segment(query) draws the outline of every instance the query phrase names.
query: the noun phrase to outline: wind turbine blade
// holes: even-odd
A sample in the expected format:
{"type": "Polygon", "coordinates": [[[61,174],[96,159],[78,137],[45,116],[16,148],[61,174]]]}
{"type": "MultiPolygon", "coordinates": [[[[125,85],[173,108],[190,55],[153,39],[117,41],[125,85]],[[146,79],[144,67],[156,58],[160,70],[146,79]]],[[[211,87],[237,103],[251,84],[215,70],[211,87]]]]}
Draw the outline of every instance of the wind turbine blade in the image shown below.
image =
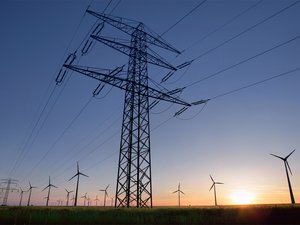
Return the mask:
{"type": "Polygon", "coordinates": [[[213,183],[214,183],[214,180],[211,175],[209,175],[213,183]]]}
{"type": "Polygon", "coordinates": [[[108,189],[110,185],[106,185],[108,186],[104,189],[107,190],[108,189]]]}
{"type": "Polygon", "coordinates": [[[42,191],[46,190],[47,189],[49,185],[45,187],[42,191]]]}
{"type": "Polygon", "coordinates": [[[57,188],[59,187],[56,186],[51,184],[52,187],[57,188]]]}
{"type": "Polygon", "coordinates": [[[285,159],[281,157],[274,154],[269,154],[280,159],[285,160],[285,159]]]}
{"type": "Polygon", "coordinates": [[[90,177],[89,176],[84,174],[80,172],[79,171],[79,175],[82,175],[86,177],[90,177]]]}
{"type": "Polygon", "coordinates": [[[292,176],[292,172],[290,167],[288,161],[285,161],[286,164],[292,176]]]}
{"type": "Polygon", "coordinates": [[[99,191],[106,191],[101,189],[100,189],[99,191]]]}
{"type": "Polygon", "coordinates": [[[179,191],[177,190],[175,191],[171,193],[177,193],[179,191]]]}
{"type": "Polygon", "coordinates": [[[223,184],[225,183],[219,182],[215,182],[215,184],[223,184]]]}
{"type": "Polygon", "coordinates": [[[185,195],[185,193],[181,191],[179,192],[185,195]]]}
{"type": "Polygon", "coordinates": [[[212,183],[214,184],[210,187],[209,191],[214,187],[215,183],[212,183]]]}
{"type": "Polygon", "coordinates": [[[79,162],[77,160],[77,173],[79,173],[79,162]]]}
{"type": "Polygon", "coordinates": [[[285,157],[285,159],[286,161],[289,157],[296,149],[294,149],[289,155],[285,157]]]}
{"type": "Polygon", "coordinates": [[[73,178],[77,176],[77,174],[76,174],[67,181],[69,181],[73,179],[73,178]]]}
{"type": "Polygon", "coordinates": [[[66,189],[64,190],[68,193],[70,192],[66,189]]]}

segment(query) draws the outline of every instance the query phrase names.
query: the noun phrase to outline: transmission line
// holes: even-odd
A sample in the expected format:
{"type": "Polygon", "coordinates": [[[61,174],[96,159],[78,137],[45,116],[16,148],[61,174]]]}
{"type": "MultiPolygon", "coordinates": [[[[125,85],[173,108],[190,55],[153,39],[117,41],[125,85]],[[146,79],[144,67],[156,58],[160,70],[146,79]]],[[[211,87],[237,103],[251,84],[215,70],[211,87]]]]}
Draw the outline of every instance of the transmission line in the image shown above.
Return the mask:
{"type": "Polygon", "coordinates": [[[255,82],[244,86],[227,92],[217,95],[209,99],[212,100],[231,94],[245,89],[246,89],[257,85],[271,80],[285,76],[300,70],[300,67],[293,69],[286,72],[281,73],[277,75],[272,76],[268,78],[255,82]]]}
{"type": "Polygon", "coordinates": [[[198,4],[194,7],[192,9],[176,22],[172,25],[159,36],[162,36],[164,35],[172,29],[187,17],[191,14],[202,5],[208,0],[204,0],[198,4]]]}
{"type": "Polygon", "coordinates": [[[298,0],[294,2],[283,8],[271,15],[257,23],[251,26],[239,33],[228,39],[216,46],[208,50],[195,58],[194,57],[194,61],[199,59],[213,51],[228,43],[237,38],[250,31],[260,25],[277,16],[287,10],[294,6],[300,2],[300,0],[298,0]]]}
{"type": "Polygon", "coordinates": [[[224,72],[234,68],[240,65],[256,58],[272,51],[276,49],[284,46],[299,39],[300,37],[300,35],[297,36],[292,38],[288,40],[270,48],[259,53],[255,55],[240,61],[236,63],[218,71],[214,73],[191,83],[185,86],[185,88],[189,87],[206,80],[216,76],[224,72]]]}
{"type": "Polygon", "coordinates": [[[184,52],[197,45],[209,37],[222,29],[238,19],[238,18],[242,16],[248,12],[256,7],[264,1],[265,0],[259,0],[259,1],[255,3],[238,14],[231,18],[227,21],[221,25],[219,26],[215,29],[208,33],[204,36],[198,40],[196,41],[185,49],[182,51],[184,52]]]}

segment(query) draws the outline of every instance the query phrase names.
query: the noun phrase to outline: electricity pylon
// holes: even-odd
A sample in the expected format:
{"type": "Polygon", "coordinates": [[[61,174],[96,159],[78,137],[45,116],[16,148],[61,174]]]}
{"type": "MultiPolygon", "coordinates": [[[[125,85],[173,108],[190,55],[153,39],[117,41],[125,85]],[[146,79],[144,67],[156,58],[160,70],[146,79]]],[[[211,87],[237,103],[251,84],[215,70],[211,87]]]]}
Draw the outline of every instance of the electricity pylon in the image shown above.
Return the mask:
{"type": "Polygon", "coordinates": [[[81,66],[73,65],[73,63],[76,58],[76,53],[71,54],[66,60],[56,79],[57,84],[61,84],[68,70],[77,72],[101,82],[95,90],[93,94],[98,94],[106,84],[116,87],[125,91],[125,96],[123,112],[118,168],[115,203],[115,207],[152,207],[152,178],[151,171],[150,138],[149,108],[161,100],[185,106],[174,115],[178,115],[192,105],[206,103],[199,101],[191,104],[179,98],[176,94],[182,90],[176,89],[172,91],[163,91],[153,88],[148,85],[148,63],[174,71],[182,68],[184,64],[175,67],[150,49],[150,45],[165,49],[174,53],[179,54],[180,52],[169,44],[159,36],[155,36],[145,31],[144,24],[139,22],[134,23],[123,18],[103,14],[88,10],[86,12],[98,18],[101,22],[91,34],[82,50],[83,54],[87,52],[93,40],[98,41],[130,57],[129,58],[127,73],[127,78],[119,77],[119,73],[123,71],[123,67],[119,67],[113,70],[106,70],[106,73],[102,72],[93,68],[81,66]],[[130,45],[127,45],[115,38],[104,38],[99,35],[105,23],[117,29],[130,36],[130,45]],[[155,100],[149,105],[149,97],[155,100]]]}
{"type": "Polygon", "coordinates": [[[42,191],[43,191],[48,188],[48,194],[46,198],[47,199],[46,204],[46,206],[48,206],[50,195],[51,187],[57,188],[55,185],[51,184],[50,179],[50,175],[49,177],[49,182],[48,186],[45,187],[42,191]]]}
{"type": "Polygon", "coordinates": [[[17,185],[18,180],[14,180],[14,179],[9,178],[7,179],[1,179],[1,184],[6,184],[6,188],[0,188],[1,191],[3,191],[4,189],[5,193],[3,198],[3,202],[2,205],[5,206],[7,205],[8,197],[9,197],[9,193],[14,191],[18,191],[18,189],[17,188],[13,188],[12,185],[18,186],[17,185]]]}

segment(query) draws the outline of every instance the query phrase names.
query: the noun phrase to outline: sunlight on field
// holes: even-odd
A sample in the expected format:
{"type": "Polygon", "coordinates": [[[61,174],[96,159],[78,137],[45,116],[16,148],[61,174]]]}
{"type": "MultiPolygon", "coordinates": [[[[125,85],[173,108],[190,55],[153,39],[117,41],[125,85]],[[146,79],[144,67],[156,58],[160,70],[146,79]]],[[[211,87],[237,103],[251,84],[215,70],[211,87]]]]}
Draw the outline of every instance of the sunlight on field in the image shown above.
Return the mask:
{"type": "Polygon", "coordinates": [[[254,194],[247,191],[242,190],[238,190],[231,193],[233,194],[230,195],[232,203],[235,204],[249,204],[253,203],[255,197],[254,194]]]}

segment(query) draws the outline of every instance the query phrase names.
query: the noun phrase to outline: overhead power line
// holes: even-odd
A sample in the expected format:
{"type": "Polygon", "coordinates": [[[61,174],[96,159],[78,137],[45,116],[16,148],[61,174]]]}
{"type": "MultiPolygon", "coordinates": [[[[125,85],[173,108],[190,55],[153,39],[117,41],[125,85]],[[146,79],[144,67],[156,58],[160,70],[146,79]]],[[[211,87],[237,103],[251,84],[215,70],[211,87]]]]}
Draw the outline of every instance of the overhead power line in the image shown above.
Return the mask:
{"type": "Polygon", "coordinates": [[[190,87],[201,82],[216,76],[224,72],[234,68],[240,65],[256,58],[272,51],[279,48],[298,40],[299,38],[300,40],[300,35],[297,36],[279,44],[261,52],[255,55],[240,61],[236,63],[218,71],[210,75],[204,77],[198,80],[193,82],[186,86],[185,87],[185,88],[190,87]]]}
{"type": "Polygon", "coordinates": [[[172,29],[178,24],[191,14],[202,5],[208,0],[204,0],[202,1],[198,4],[191,10],[187,13],[181,18],[167,29],[167,30],[163,32],[160,36],[163,36],[164,35],[172,29]]]}
{"type": "Polygon", "coordinates": [[[198,60],[204,56],[208,54],[226,44],[230,42],[248,32],[252,30],[258,26],[262,24],[279,15],[297,4],[300,2],[300,0],[298,0],[292,3],[269,16],[257,23],[247,28],[241,32],[228,39],[214,47],[201,54],[195,58],[194,57],[194,61],[198,60]]]}
{"type": "Polygon", "coordinates": [[[282,77],[298,71],[300,70],[300,67],[293,69],[286,72],[281,73],[277,75],[264,79],[250,84],[244,86],[227,92],[217,95],[209,99],[212,100],[216,99],[222,97],[223,97],[230,94],[246,89],[257,85],[268,81],[282,77]]]}
{"type": "Polygon", "coordinates": [[[256,7],[264,1],[265,0],[258,0],[260,1],[256,2],[252,5],[244,10],[238,14],[231,18],[227,21],[219,26],[215,29],[205,35],[198,40],[193,43],[185,49],[182,51],[184,52],[188,50],[197,45],[209,37],[222,29],[235,21],[240,17],[247,13],[248,12],[256,7]]]}

